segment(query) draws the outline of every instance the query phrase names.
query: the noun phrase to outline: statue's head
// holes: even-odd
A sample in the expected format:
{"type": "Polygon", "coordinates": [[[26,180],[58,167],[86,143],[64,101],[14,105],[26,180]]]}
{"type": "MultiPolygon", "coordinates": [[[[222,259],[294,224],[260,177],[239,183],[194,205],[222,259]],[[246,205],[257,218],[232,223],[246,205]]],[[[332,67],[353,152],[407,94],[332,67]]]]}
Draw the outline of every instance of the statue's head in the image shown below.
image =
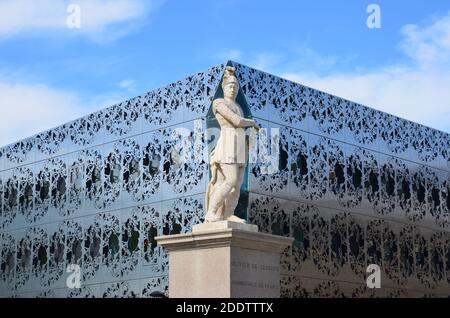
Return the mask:
{"type": "Polygon", "coordinates": [[[235,100],[238,94],[239,88],[239,82],[235,75],[235,68],[228,65],[225,69],[222,84],[222,88],[224,93],[224,97],[230,99],[235,100]]]}

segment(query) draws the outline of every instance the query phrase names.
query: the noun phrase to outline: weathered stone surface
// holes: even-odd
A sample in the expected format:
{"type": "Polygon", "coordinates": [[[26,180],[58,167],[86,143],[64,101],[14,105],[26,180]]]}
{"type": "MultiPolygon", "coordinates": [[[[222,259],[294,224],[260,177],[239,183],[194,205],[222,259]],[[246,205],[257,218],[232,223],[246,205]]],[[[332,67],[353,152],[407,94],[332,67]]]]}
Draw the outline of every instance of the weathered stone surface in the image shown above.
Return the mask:
{"type": "Polygon", "coordinates": [[[157,242],[169,251],[169,297],[174,298],[237,298],[242,297],[275,298],[280,297],[280,255],[283,250],[292,243],[292,239],[258,232],[257,226],[227,221],[223,221],[194,226],[193,233],[158,237],[157,242]]]}

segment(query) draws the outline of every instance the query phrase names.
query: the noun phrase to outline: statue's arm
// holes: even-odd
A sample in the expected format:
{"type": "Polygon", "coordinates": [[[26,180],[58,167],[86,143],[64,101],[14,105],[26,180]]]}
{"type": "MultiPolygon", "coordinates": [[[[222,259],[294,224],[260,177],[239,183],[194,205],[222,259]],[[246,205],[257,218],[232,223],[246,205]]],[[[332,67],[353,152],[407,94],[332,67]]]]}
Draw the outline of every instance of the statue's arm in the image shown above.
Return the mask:
{"type": "Polygon", "coordinates": [[[213,106],[215,110],[215,112],[219,113],[221,115],[230,122],[237,128],[256,127],[257,125],[254,120],[250,119],[247,119],[238,115],[229,109],[225,103],[224,100],[218,99],[213,102],[213,106]]]}

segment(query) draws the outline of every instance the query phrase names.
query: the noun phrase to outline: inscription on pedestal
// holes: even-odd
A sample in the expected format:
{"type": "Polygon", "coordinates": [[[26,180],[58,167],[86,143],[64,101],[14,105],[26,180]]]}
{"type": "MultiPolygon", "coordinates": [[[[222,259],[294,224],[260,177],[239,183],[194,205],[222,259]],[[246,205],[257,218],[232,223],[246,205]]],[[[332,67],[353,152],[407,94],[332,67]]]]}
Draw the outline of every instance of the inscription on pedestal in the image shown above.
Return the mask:
{"type": "Polygon", "coordinates": [[[259,297],[278,297],[280,289],[279,280],[280,274],[279,259],[279,255],[272,253],[263,253],[250,250],[234,249],[232,254],[231,269],[231,285],[232,295],[235,297],[240,297],[247,294],[256,295],[259,297]]]}
{"type": "Polygon", "coordinates": [[[280,298],[280,257],[283,250],[292,243],[293,239],[258,232],[256,225],[228,221],[207,223],[194,226],[193,233],[156,237],[157,242],[167,248],[169,253],[169,294],[171,298],[189,298],[193,297],[208,298],[280,298]]]}

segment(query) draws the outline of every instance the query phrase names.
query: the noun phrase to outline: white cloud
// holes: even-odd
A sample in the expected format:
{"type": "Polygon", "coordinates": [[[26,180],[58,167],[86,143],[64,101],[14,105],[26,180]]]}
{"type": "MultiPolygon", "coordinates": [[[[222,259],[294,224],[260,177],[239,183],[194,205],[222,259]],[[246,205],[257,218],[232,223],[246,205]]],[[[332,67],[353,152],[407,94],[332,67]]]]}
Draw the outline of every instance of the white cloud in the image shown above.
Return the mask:
{"type": "Polygon", "coordinates": [[[125,89],[130,89],[130,90],[134,89],[135,83],[135,81],[130,79],[127,79],[120,81],[118,84],[119,87],[125,89]]]}
{"type": "Polygon", "coordinates": [[[64,31],[67,36],[76,35],[86,35],[96,41],[104,41],[113,40],[124,35],[131,30],[132,30],[136,23],[143,21],[147,14],[163,2],[163,0],[81,0],[74,1],[67,0],[0,0],[0,38],[8,38],[18,34],[26,34],[41,35],[45,31],[64,31]],[[80,5],[81,27],[78,29],[69,29],[66,23],[68,17],[72,14],[67,12],[68,5],[73,3],[80,5]]]}
{"type": "Polygon", "coordinates": [[[225,60],[233,60],[235,61],[240,59],[242,55],[242,53],[240,50],[236,49],[224,49],[217,54],[215,55],[218,59],[225,60]]]}
{"type": "Polygon", "coordinates": [[[282,57],[280,54],[273,53],[269,53],[265,52],[257,55],[254,64],[253,64],[255,68],[263,70],[266,69],[271,69],[275,67],[280,63],[281,63],[282,57]]]}
{"type": "MultiPolygon", "coordinates": [[[[296,62],[288,63],[282,66],[279,56],[272,56],[266,53],[255,59],[254,63],[248,63],[255,67],[264,66],[265,70],[289,79],[372,107],[417,122],[439,129],[450,132],[450,12],[445,16],[436,20],[431,24],[423,26],[409,25],[402,28],[403,38],[400,45],[405,55],[403,64],[386,65],[376,70],[365,72],[336,72],[322,75],[318,72],[296,71],[299,67],[292,67],[296,62]]],[[[314,55],[309,61],[319,69],[324,65],[323,60],[314,55]]],[[[302,60],[296,64],[303,65],[306,61],[302,60]]],[[[335,63],[333,59],[329,60],[325,59],[325,62],[329,61],[335,63]]],[[[311,64],[307,69],[311,69],[311,64]]]]}
{"type": "Polygon", "coordinates": [[[0,120],[1,133],[0,136],[0,145],[8,144],[68,121],[78,118],[83,111],[79,98],[75,95],[69,92],[55,90],[43,85],[8,84],[0,81],[0,94],[2,102],[0,104],[1,113],[0,120]]]}
{"type": "Polygon", "coordinates": [[[13,84],[6,82],[0,77],[0,147],[46,130],[63,124],[85,115],[114,104],[125,99],[123,95],[116,93],[99,95],[88,99],[83,99],[77,94],[73,92],[55,89],[42,84],[15,83],[13,84]]]}
{"type": "Polygon", "coordinates": [[[429,67],[444,63],[450,62],[450,11],[448,15],[436,20],[430,25],[422,27],[413,24],[407,25],[402,28],[402,33],[404,38],[400,46],[406,54],[418,63],[421,67],[429,67]]]}

